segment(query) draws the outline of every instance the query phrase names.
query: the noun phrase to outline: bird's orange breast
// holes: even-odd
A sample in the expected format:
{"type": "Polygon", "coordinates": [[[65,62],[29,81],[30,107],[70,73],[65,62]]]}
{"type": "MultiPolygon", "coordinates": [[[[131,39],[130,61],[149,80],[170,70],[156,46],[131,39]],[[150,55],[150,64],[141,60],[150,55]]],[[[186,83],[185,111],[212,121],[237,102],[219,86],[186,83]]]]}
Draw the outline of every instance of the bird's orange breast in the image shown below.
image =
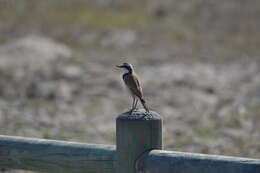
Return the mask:
{"type": "Polygon", "coordinates": [[[132,93],[133,94],[140,98],[144,97],[143,96],[142,92],[142,88],[141,88],[139,80],[137,76],[138,75],[127,73],[129,74],[124,74],[123,77],[123,79],[126,85],[132,93]]]}

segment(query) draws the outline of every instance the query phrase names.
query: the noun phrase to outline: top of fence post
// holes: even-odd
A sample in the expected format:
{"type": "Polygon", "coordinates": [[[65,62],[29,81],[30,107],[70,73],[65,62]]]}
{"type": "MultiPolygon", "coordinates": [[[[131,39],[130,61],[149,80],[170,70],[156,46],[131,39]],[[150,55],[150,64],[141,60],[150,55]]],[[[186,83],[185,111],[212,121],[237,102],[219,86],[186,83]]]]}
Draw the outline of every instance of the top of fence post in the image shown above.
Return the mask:
{"type": "Polygon", "coordinates": [[[124,113],[117,117],[116,122],[116,128],[117,158],[116,173],[136,173],[135,164],[136,161],[143,153],[153,149],[162,149],[162,120],[158,114],[154,112],[147,113],[142,109],[133,111],[131,115],[129,112],[124,113]]]}

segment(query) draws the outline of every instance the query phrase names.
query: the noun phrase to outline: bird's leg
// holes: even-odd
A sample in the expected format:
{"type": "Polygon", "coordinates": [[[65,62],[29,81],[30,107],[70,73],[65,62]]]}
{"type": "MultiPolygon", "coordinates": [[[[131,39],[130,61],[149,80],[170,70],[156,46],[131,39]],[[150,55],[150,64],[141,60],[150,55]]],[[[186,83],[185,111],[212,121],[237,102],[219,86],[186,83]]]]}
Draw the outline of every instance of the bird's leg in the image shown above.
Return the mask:
{"type": "Polygon", "coordinates": [[[131,110],[134,110],[135,105],[135,101],[136,99],[133,95],[133,99],[132,108],[131,110]]]}
{"type": "Polygon", "coordinates": [[[136,99],[136,101],[134,105],[134,109],[136,109],[138,101],[138,99],[136,99]]]}
{"type": "Polygon", "coordinates": [[[135,103],[136,98],[133,96],[132,99],[133,97],[132,107],[129,112],[130,112],[131,115],[132,113],[135,108],[134,109],[135,103]]]}

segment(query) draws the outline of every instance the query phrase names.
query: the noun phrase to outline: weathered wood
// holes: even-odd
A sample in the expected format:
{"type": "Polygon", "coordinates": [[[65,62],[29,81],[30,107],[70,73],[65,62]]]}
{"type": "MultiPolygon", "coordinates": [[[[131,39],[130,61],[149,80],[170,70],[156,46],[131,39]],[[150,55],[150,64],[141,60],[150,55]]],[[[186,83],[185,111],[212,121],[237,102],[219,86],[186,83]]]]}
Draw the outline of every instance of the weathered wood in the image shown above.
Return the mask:
{"type": "Polygon", "coordinates": [[[117,154],[116,173],[135,173],[135,164],[136,160],[140,157],[142,153],[154,149],[162,149],[162,121],[160,117],[157,113],[153,112],[147,113],[143,110],[136,110],[130,114],[127,112],[119,116],[116,121],[116,126],[117,148],[117,154]]]}
{"type": "Polygon", "coordinates": [[[0,136],[0,168],[11,168],[31,170],[42,172],[69,173],[114,173],[115,171],[114,167],[115,159],[115,146],[104,145],[88,144],[60,141],[49,140],[28,138],[16,137],[0,136]]]}
{"type": "Polygon", "coordinates": [[[157,150],[153,150],[144,154],[138,159],[137,164],[137,172],[140,173],[260,173],[260,160],[258,159],[241,158],[216,155],[197,154],[191,153],[176,152],[157,150]]]}

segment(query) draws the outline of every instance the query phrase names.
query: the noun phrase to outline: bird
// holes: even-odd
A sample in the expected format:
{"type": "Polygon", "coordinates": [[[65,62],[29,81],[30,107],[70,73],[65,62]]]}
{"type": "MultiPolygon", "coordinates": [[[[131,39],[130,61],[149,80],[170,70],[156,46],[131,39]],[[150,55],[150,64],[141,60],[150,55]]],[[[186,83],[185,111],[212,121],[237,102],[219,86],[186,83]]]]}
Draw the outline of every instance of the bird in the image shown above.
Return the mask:
{"type": "Polygon", "coordinates": [[[126,86],[130,92],[131,95],[133,99],[132,107],[130,110],[130,115],[135,110],[137,106],[138,100],[139,99],[142,104],[143,108],[144,106],[145,111],[149,113],[149,110],[144,99],[142,89],[139,78],[134,71],[133,67],[131,64],[127,63],[124,63],[120,65],[115,66],[124,70],[124,72],[122,76],[124,82],[126,86]]]}

